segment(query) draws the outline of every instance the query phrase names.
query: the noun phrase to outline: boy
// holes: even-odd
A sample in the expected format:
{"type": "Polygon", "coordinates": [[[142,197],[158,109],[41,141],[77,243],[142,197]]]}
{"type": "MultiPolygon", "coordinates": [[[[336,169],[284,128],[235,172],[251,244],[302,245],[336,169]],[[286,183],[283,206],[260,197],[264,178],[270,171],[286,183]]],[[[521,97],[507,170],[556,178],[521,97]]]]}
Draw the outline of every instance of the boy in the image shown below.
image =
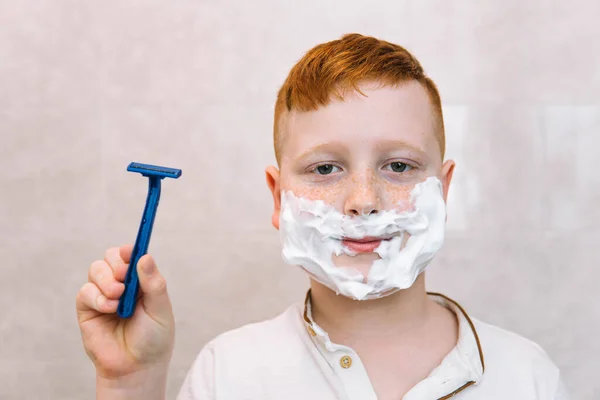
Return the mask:
{"type": "MultiPolygon", "coordinates": [[[[220,399],[408,399],[567,399],[557,369],[541,348],[526,339],[470,318],[461,306],[443,295],[425,292],[424,270],[443,243],[446,202],[455,162],[443,161],[445,144],[440,98],[434,83],[426,77],[418,61],[402,47],[375,38],[352,34],[313,48],[294,66],[277,97],[274,124],[274,143],[279,169],[270,166],[265,173],[274,201],[273,224],[281,233],[284,260],[305,269],[312,281],[304,303],[294,305],[272,320],[245,326],[217,337],[203,348],[185,379],[178,400],[220,399]]],[[[132,247],[109,249],[103,260],[91,264],[89,279],[77,296],[78,318],[86,350],[97,368],[97,399],[164,399],[166,376],[173,345],[174,321],[165,283],[149,255],[138,262],[142,297],[131,320],[119,320],[115,313],[132,247]]]]}

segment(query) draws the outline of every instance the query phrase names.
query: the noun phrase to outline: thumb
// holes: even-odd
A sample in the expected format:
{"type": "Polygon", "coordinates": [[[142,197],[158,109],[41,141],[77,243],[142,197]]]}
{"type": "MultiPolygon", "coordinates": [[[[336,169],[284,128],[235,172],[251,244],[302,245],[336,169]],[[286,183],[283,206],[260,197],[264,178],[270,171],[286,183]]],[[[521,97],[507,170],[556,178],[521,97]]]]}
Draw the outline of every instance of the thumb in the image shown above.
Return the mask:
{"type": "Polygon", "coordinates": [[[146,313],[153,317],[158,319],[163,322],[170,324],[173,319],[171,303],[167,291],[166,281],[160,273],[152,256],[148,255],[144,255],[139,261],[137,265],[137,269],[142,296],[141,300],[146,313]]]}

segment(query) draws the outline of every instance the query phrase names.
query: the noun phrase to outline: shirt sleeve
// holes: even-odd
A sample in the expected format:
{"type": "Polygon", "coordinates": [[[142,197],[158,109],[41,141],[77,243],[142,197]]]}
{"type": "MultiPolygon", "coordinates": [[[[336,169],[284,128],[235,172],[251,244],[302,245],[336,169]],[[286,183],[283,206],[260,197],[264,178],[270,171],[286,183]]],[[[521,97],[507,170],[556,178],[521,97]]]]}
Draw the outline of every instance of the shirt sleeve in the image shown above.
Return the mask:
{"type": "Polygon", "coordinates": [[[209,343],[201,351],[194,362],[188,373],[180,390],[177,400],[216,400],[215,395],[214,354],[214,350],[209,343]]]}

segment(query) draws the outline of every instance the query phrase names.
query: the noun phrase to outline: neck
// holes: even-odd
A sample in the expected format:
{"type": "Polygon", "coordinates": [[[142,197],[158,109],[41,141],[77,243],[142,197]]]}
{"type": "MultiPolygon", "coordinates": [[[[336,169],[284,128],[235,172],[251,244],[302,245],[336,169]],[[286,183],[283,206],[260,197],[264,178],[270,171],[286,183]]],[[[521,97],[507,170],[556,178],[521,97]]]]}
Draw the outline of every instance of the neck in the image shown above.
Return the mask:
{"type": "Polygon", "coordinates": [[[366,339],[370,340],[389,337],[401,337],[419,331],[428,321],[435,303],[429,299],[425,290],[425,281],[423,272],[411,287],[378,299],[358,301],[337,294],[325,286],[311,279],[311,303],[313,320],[326,331],[334,342],[352,341],[366,339]]]}

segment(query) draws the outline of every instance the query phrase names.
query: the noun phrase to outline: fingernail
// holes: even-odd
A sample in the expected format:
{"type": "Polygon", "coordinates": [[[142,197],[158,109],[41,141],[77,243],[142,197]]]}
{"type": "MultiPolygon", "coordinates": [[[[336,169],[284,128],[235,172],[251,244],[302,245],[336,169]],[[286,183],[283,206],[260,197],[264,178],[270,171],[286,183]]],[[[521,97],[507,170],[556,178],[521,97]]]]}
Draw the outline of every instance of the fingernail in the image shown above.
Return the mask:
{"type": "Polygon", "coordinates": [[[149,275],[150,274],[154,271],[154,263],[152,262],[144,262],[142,266],[142,271],[143,269],[144,273],[149,275]]]}

